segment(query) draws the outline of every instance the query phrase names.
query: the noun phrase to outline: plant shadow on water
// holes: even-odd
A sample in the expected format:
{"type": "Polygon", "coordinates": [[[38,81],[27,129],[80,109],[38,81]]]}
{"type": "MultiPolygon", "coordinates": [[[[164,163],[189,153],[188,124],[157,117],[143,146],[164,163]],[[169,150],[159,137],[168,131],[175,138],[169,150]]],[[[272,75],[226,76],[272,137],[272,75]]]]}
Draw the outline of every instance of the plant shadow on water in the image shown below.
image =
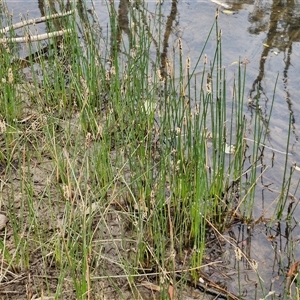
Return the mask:
{"type": "MultiPolygon", "coordinates": [[[[188,46],[181,33],[185,2],[158,3],[132,2],[121,0],[120,2],[94,3],[60,1],[38,2],[39,13],[47,19],[33,20],[24,15],[19,28],[12,26],[19,21],[9,15],[10,3],[1,4],[0,76],[2,83],[0,94],[2,105],[0,110],[1,154],[1,209],[10,222],[1,227],[2,275],[0,285],[4,299],[30,299],[48,297],[60,299],[225,299],[298,299],[299,219],[298,195],[299,169],[293,160],[298,158],[296,118],[288,85],[293,43],[299,39],[295,27],[286,25],[289,17],[294,16],[291,4],[278,11],[279,1],[255,7],[249,18],[252,24],[248,30],[257,34],[268,29],[257,76],[246,58],[224,68],[224,58],[227,54],[226,29],[222,25],[222,19],[238,15],[243,5],[218,2],[215,16],[205,16],[213,24],[201,39],[201,48],[194,57],[184,56],[188,46]],[[266,62],[275,55],[275,47],[286,54],[283,75],[283,89],[275,75],[270,76],[273,82],[264,88],[266,62]],[[286,119],[273,119],[282,107],[278,102],[277,89],[285,94],[287,105],[286,119]],[[248,102],[244,102],[248,85],[248,72],[251,80],[248,102]],[[289,37],[288,42],[278,45],[284,34],[289,37]],[[286,140],[278,136],[278,130],[284,133],[286,140]],[[98,20],[97,12],[106,22],[98,20]],[[266,26],[268,14],[271,26],[266,26]],[[49,34],[44,39],[41,32],[49,34]]],[[[213,12],[215,4],[208,2],[199,4],[213,12]]]]}

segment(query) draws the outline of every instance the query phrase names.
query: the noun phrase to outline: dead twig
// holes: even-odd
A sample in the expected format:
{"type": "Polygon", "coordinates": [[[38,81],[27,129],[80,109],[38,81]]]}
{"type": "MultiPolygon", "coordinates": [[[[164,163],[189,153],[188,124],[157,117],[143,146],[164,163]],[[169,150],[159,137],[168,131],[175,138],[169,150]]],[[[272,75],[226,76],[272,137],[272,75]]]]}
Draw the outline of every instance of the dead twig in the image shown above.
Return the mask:
{"type": "Polygon", "coordinates": [[[17,43],[25,43],[39,41],[47,39],[54,37],[61,36],[67,33],[71,33],[71,29],[66,29],[64,30],[56,31],[48,33],[42,34],[32,35],[28,35],[23,37],[13,38],[2,38],[0,39],[0,43],[6,43],[10,42],[17,43]]]}
{"type": "Polygon", "coordinates": [[[0,30],[0,34],[4,34],[9,32],[11,30],[15,30],[29,25],[41,23],[46,21],[49,20],[53,19],[70,15],[74,12],[72,11],[68,11],[64,13],[59,13],[46,16],[38,18],[31,19],[17,23],[11,26],[8,26],[0,30]]]}

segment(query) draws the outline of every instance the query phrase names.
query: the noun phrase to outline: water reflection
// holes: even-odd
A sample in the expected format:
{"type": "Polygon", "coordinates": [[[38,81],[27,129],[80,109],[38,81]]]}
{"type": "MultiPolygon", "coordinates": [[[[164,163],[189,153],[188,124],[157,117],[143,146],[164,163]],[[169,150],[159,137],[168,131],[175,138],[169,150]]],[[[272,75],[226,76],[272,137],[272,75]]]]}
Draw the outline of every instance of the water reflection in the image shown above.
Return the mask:
{"type": "MultiPolygon", "coordinates": [[[[155,48],[157,58],[159,58],[160,62],[160,71],[163,78],[167,77],[167,66],[169,50],[169,41],[172,33],[174,34],[173,28],[178,14],[178,0],[172,0],[171,3],[169,15],[166,17],[166,21],[163,27],[163,33],[161,37],[155,38],[152,34],[150,28],[150,21],[149,12],[143,8],[142,9],[138,3],[134,3],[134,9],[139,10],[141,20],[135,19],[133,14],[130,16],[134,19],[131,25],[129,22],[129,13],[131,2],[128,0],[120,0],[118,7],[118,24],[116,29],[117,31],[117,50],[120,52],[121,44],[124,40],[123,34],[125,34],[129,42],[129,50],[135,47],[133,40],[134,38],[132,32],[136,31],[134,27],[136,23],[142,21],[142,22],[146,29],[147,34],[151,37],[152,42],[155,48]],[[162,42],[162,46],[159,45],[158,40],[162,42]]],[[[114,11],[113,5],[115,3],[111,2],[111,11],[114,11]]],[[[115,45],[115,41],[111,41],[111,46],[115,45]]],[[[110,51],[114,51],[113,49],[110,51]]]]}
{"type": "MultiPolygon", "coordinates": [[[[288,71],[291,65],[292,44],[300,41],[299,20],[299,5],[292,0],[286,1],[278,0],[274,0],[271,6],[268,5],[257,8],[249,15],[249,22],[253,24],[249,29],[250,32],[254,32],[257,34],[264,31],[268,28],[263,50],[260,57],[259,69],[259,73],[253,83],[250,94],[253,98],[253,93],[259,91],[264,94],[264,90],[261,83],[265,73],[265,66],[267,58],[271,55],[278,55],[280,51],[284,53],[284,62],[283,77],[287,103],[289,111],[293,114],[292,105],[288,88],[288,71]],[[267,23],[267,17],[269,14],[269,19],[267,23]]],[[[295,122],[294,115],[293,117],[293,123],[295,122]]]]}
{"type": "MultiPolygon", "coordinates": [[[[46,4],[44,0],[38,0],[38,7],[42,16],[49,14],[56,14],[56,13],[69,11],[73,9],[73,1],[63,1],[55,0],[47,2],[46,4]]],[[[97,21],[93,12],[93,9],[89,9],[86,5],[85,0],[77,0],[76,3],[76,12],[78,13],[79,19],[77,24],[79,32],[83,34],[82,26],[90,27],[89,22],[93,23],[94,25],[97,21]]],[[[54,19],[54,25],[57,30],[65,27],[64,26],[63,19],[54,19]]],[[[51,30],[48,27],[47,30],[51,30]]]]}
{"type": "MultiPolygon", "coordinates": [[[[230,247],[231,254],[234,258],[231,263],[233,268],[240,270],[240,279],[241,289],[251,297],[255,292],[259,290],[260,280],[255,273],[257,269],[261,278],[270,278],[270,285],[266,289],[265,294],[272,290],[277,297],[282,297],[279,291],[288,290],[292,287],[288,278],[281,278],[282,274],[290,270],[295,262],[295,248],[298,247],[298,239],[296,226],[291,226],[291,222],[278,222],[270,226],[265,226],[263,223],[269,220],[260,220],[264,222],[254,226],[239,224],[232,228],[229,232],[230,240],[234,243],[235,247],[230,247]],[[237,248],[241,250],[243,255],[239,256],[236,250],[237,248]],[[262,238],[269,242],[261,243],[262,238]]],[[[234,286],[229,288],[234,291],[234,286]]]]}

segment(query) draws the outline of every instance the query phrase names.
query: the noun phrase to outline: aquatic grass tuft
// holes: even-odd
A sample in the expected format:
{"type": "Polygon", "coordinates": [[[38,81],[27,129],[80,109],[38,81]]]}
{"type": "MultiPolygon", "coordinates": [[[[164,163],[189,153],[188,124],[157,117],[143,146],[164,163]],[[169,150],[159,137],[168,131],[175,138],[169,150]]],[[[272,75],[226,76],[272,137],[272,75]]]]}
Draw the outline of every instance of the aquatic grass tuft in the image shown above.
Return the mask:
{"type": "MultiPolygon", "coordinates": [[[[208,245],[221,243],[222,235],[234,224],[252,224],[256,190],[272,109],[267,120],[262,117],[257,98],[251,124],[245,114],[246,63],[242,61],[236,67],[232,89],[228,87],[226,70],[222,62],[222,33],[218,24],[218,12],[195,64],[187,57],[181,38],[176,39],[173,49],[168,49],[167,43],[174,17],[174,2],[169,16],[164,21],[160,4],[156,8],[157,19],[153,20],[149,17],[149,9],[145,3],[119,3],[119,7],[108,1],[109,27],[105,33],[95,13],[80,1],[75,5],[60,8],[66,14],[54,19],[55,7],[45,5],[45,13],[49,17],[44,27],[47,32],[65,29],[65,35],[48,37],[47,42],[26,42],[27,57],[21,58],[14,44],[1,45],[0,77],[2,81],[0,96],[3,102],[0,111],[4,146],[1,151],[1,161],[4,165],[3,207],[10,221],[0,246],[5,261],[10,269],[26,271],[39,261],[39,275],[48,280],[34,292],[56,298],[101,299],[105,285],[118,298],[124,298],[124,286],[134,299],[142,298],[140,283],[151,282],[153,294],[158,291],[160,299],[166,299],[170,293],[170,285],[179,294],[183,292],[185,284],[198,283],[210,249],[208,245]],[[214,52],[205,54],[208,43],[214,43],[214,52]],[[9,51],[14,51],[17,64],[12,64],[9,51]]],[[[277,219],[281,219],[290,187],[290,175],[286,164],[284,181],[277,210],[277,219]]],[[[237,262],[239,297],[242,293],[241,258],[237,262]]],[[[230,242],[238,256],[244,255],[238,246],[230,242]]],[[[11,25],[8,13],[2,26],[11,25]]],[[[12,27],[9,37],[14,37],[16,33],[12,27]]],[[[29,30],[27,24],[23,29],[25,34],[29,30]]]]}

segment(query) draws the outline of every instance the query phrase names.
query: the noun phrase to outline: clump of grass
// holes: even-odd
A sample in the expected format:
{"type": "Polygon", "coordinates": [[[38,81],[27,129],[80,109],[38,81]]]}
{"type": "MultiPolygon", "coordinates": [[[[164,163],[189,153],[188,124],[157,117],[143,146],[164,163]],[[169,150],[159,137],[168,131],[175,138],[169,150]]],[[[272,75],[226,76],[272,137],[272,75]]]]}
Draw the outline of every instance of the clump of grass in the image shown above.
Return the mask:
{"type": "MultiPolygon", "coordinates": [[[[189,58],[185,58],[181,40],[168,57],[157,55],[153,57],[152,53],[164,53],[160,32],[155,34],[156,24],[148,21],[144,3],[128,5],[128,19],[127,38],[123,40],[120,34],[121,26],[115,6],[109,1],[110,30],[108,36],[102,35],[100,27],[90,20],[86,7],[71,7],[73,14],[47,21],[46,30],[70,29],[63,37],[49,39],[46,46],[41,42],[35,44],[28,42],[27,70],[31,73],[32,83],[28,84],[24,79],[20,79],[23,96],[14,78],[21,78],[21,62],[12,66],[9,53],[14,50],[15,58],[19,55],[10,42],[1,53],[0,75],[3,83],[0,94],[4,104],[1,108],[1,118],[5,125],[5,152],[1,153],[7,166],[5,173],[7,184],[3,186],[3,208],[11,220],[1,247],[9,268],[21,268],[22,272],[29,270],[36,261],[41,261],[41,273],[47,279],[26,293],[53,294],[58,298],[75,294],[77,299],[96,299],[101,297],[101,287],[107,279],[120,298],[122,294],[121,285],[127,284],[131,293],[138,298],[139,290],[135,282],[135,277],[154,273],[163,299],[167,297],[170,281],[176,282],[180,266],[189,271],[193,280],[197,281],[205,253],[208,231],[214,228],[218,233],[230,226],[233,219],[251,220],[259,160],[263,152],[262,144],[268,131],[261,123],[258,111],[254,123],[254,143],[246,164],[246,119],[244,115],[244,94],[246,67],[238,65],[232,93],[229,97],[225,70],[222,65],[222,45],[221,32],[218,27],[218,12],[198,60],[193,68],[189,58]],[[205,44],[215,41],[215,52],[205,56],[205,44]],[[48,273],[50,267],[58,280],[54,288],[48,273]],[[199,77],[195,72],[200,66],[202,70],[199,77]]],[[[46,14],[54,13],[53,8],[47,6],[46,14]]]]}

